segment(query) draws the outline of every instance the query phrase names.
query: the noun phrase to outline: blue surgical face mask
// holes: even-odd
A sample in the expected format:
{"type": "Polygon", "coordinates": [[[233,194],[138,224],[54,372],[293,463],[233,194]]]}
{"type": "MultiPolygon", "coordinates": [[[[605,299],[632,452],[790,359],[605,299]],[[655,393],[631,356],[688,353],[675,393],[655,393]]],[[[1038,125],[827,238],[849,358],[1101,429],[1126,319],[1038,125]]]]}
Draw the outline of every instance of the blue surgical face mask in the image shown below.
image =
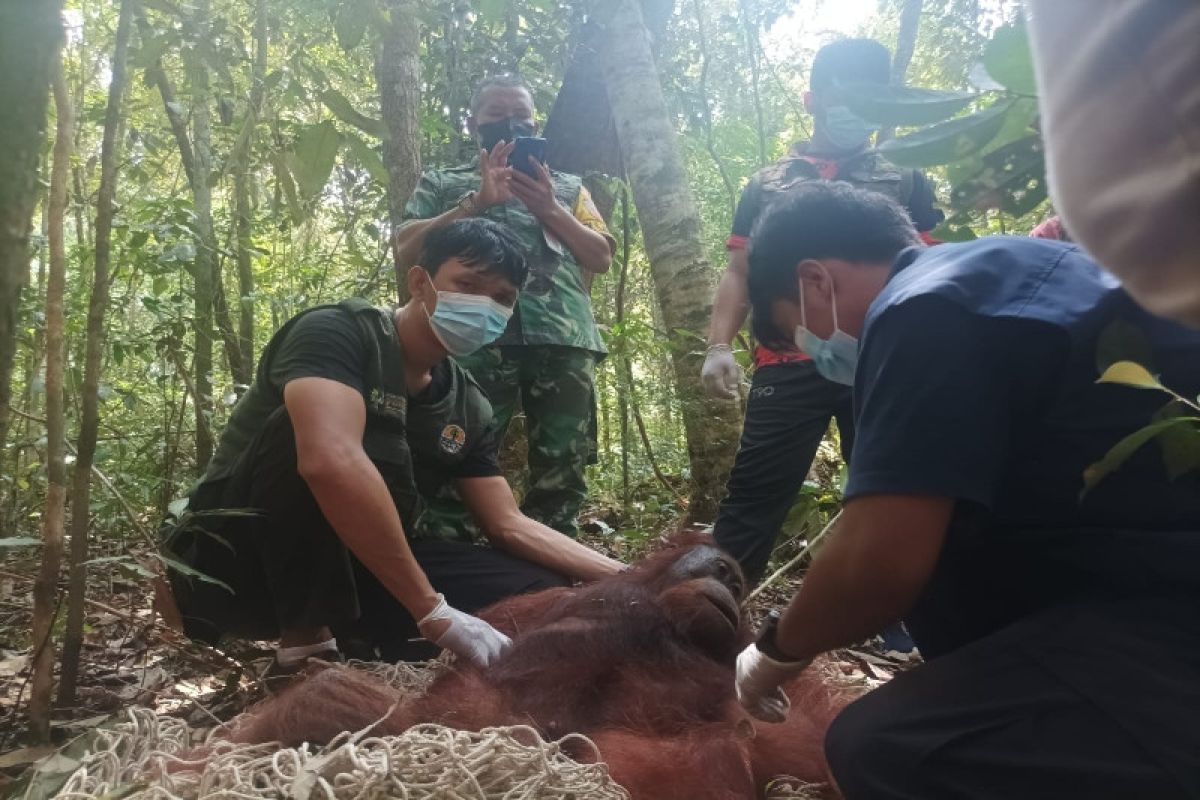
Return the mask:
{"type": "Polygon", "coordinates": [[[842,151],[854,151],[866,146],[873,132],[877,130],[877,126],[856,115],[847,106],[832,106],[826,109],[823,130],[828,141],[842,151]]]}
{"type": "Polygon", "coordinates": [[[801,279],[800,286],[801,324],[796,328],[794,340],[797,346],[811,358],[819,374],[832,382],[853,386],[858,356],[858,340],[841,330],[838,326],[836,296],[831,284],[831,303],[834,325],[834,331],[829,339],[820,339],[807,328],[804,295],[804,283],[801,279]]]}
{"type": "Polygon", "coordinates": [[[431,315],[423,304],[434,335],[450,355],[465,356],[493,342],[504,332],[513,310],[483,295],[437,291],[438,300],[434,311],[431,315]]]}

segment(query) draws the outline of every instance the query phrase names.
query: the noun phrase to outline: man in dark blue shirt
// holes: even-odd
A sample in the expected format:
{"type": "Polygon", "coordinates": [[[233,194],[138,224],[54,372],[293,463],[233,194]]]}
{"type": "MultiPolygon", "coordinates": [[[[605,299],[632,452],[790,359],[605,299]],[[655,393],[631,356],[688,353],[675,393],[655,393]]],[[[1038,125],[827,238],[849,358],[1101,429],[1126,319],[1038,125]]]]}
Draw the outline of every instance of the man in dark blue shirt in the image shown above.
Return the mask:
{"type": "Polygon", "coordinates": [[[839,184],[806,184],[775,204],[755,229],[750,259],[750,290],[756,335],[768,343],[796,341],[826,375],[854,374],[856,437],[842,520],[787,610],[738,660],[738,697],[755,716],[779,719],[788,710],[778,686],[822,652],[852,643],[903,617],[928,662],[855,702],[833,723],[825,745],[833,773],[847,798],[1199,797],[1200,789],[1200,542],[1200,481],[1195,473],[1170,476],[1157,443],[1147,445],[1087,493],[1082,473],[1123,437],[1149,424],[1168,398],[1156,392],[1096,380],[1123,346],[1184,397],[1200,393],[1200,334],[1146,314],[1083,251],[1066,243],[999,237],[929,249],[917,247],[905,212],[890,200],[839,184]]]}

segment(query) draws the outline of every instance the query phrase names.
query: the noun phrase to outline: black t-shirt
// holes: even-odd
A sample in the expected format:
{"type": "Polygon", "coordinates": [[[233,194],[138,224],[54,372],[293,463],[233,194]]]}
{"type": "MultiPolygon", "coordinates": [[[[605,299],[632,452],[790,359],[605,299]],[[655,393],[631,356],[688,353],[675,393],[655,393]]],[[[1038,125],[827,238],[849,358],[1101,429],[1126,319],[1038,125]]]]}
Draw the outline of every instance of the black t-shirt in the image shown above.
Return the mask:
{"type": "Polygon", "coordinates": [[[1021,238],[991,237],[973,243],[914,249],[901,256],[896,273],[868,313],[855,380],[856,432],[846,498],[877,494],[930,495],[957,499],[955,515],[935,576],[907,622],[926,656],[947,652],[1046,606],[1097,598],[1163,597],[1185,608],[1200,607],[1200,479],[1195,472],[1170,476],[1159,444],[1152,441],[1086,494],[1082,473],[1124,437],[1150,423],[1170,397],[1144,389],[1097,382],[1102,340],[1116,321],[1139,333],[1151,371],[1186,397],[1200,393],[1200,334],[1147,315],[1079,249],[1062,243],[1021,238]]]}
{"type": "MultiPolygon", "coordinates": [[[[299,378],[314,377],[333,380],[355,389],[366,398],[368,377],[365,371],[366,342],[361,328],[350,314],[336,308],[312,310],[296,321],[272,354],[267,374],[268,382],[281,393],[286,384],[299,378]]],[[[414,450],[414,467],[418,475],[418,485],[425,485],[430,470],[443,473],[440,478],[471,478],[503,475],[498,460],[498,440],[490,425],[488,432],[468,443],[465,455],[452,469],[421,459],[419,451],[414,450]]],[[[444,359],[431,370],[431,383],[409,401],[412,406],[430,405],[444,398],[451,385],[450,363],[444,359]]]]}

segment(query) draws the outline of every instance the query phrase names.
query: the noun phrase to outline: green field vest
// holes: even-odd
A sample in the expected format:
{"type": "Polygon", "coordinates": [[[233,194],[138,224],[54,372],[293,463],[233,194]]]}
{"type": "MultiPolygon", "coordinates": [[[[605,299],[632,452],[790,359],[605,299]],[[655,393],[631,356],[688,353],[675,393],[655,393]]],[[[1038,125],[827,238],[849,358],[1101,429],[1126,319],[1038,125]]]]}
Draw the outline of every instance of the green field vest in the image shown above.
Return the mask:
{"type": "MultiPolygon", "coordinates": [[[[914,182],[914,170],[895,166],[873,149],[842,159],[828,159],[838,163],[838,173],[834,180],[845,182],[858,188],[875,192],[889,196],[907,208],[912,194],[914,182]]],[[[773,164],[762,169],[755,177],[766,195],[763,208],[776,195],[787,191],[803,182],[822,179],[817,167],[807,160],[802,149],[794,148],[790,153],[773,164]]]]}

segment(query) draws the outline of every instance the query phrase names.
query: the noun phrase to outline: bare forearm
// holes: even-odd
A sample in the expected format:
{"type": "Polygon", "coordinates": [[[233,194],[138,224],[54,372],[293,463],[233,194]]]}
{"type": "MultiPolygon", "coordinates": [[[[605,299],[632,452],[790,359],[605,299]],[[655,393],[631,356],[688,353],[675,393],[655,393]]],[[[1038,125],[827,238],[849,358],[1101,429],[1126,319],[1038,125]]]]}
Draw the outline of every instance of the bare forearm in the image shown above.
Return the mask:
{"type": "Polygon", "coordinates": [[[324,515],[342,541],[416,619],[424,617],[437,603],[436,592],[413,555],[394,504],[383,480],[374,466],[363,453],[361,461],[305,477],[324,515]]]}
{"type": "Polygon", "coordinates": [[[619,572],[625,565],[517,512],[499,523],[489,537],[497,547],[515,556],[577,579],[587,581],[599,579],[619,572]]]}
{"type": "Polygon", "coordinates": [[[582,269],[594,273],[606,273],[611,265],[612,252],[609,240],[601,234],[584,225],[565,209],[557,205],[554,210],[546,215],[540,220],[547,229],[566,246],[582,269]]]}
{"type": "Polygon", "coordinates": [[[866,498],[857,510],[855,500],[846,508],[829,544],[823,549],[807,573],[799,592],[782,616],[776,642],[782,651],[798,660],[864,640],[899,619],[912,608],[929,579],[940,552],[953,504],[948,498],[895,498],[890,506],[873,503],[873,498],[866,498]]]}
{"type": "Polygon", "coordinates": [[[745,274],[736,272],[731,268],[725,271],[718,285],[714,298],[709,337],[709,344],[730,344],[746,320],[749,309],[747,278],[745,274]]]}

